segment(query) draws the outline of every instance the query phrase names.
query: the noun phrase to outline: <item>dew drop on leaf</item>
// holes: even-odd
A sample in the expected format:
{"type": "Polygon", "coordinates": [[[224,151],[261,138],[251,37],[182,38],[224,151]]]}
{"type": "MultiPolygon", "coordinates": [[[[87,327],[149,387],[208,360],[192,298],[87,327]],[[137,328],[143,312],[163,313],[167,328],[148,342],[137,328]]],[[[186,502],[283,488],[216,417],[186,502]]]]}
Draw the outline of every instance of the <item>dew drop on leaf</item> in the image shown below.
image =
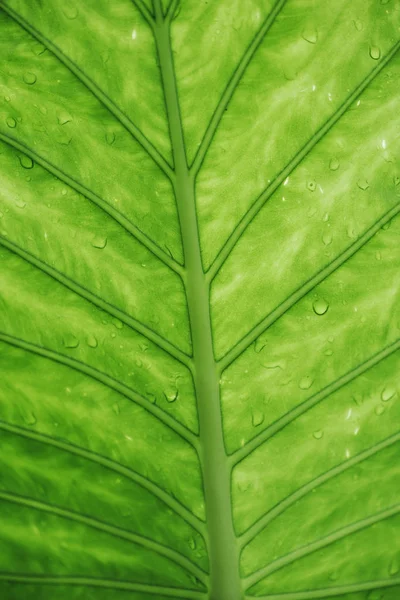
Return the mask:
{"type": "Polygon", "coordinates": [[[325,245],[327,246],[331,244],[333,239],[331,234],[329,233],[327,233],[323,235],[322,240],[324,244],[325,245]]]}
{"type": "Polygon", "coordinates": [[[357,181],[357,185],[360,189],[364,191],[368,189],[369,188],[369,184],[367,180],[365,179],[361,179],[357,181]]]}
{"type": "Polygon", "coordinates": [[[35,84],[37,80],[37,78],[35,74],[31,72],[26,72],[23,76],[23,80],[26,84],[31,85],[35,84]]]}
{"type": "Polygon", "coordinates": [[[166,393],[164,391],[164,395],[166,399],[169,403],[172,403],[176,401],[178,397],[178,390],[173,390],[166,393]]]}
{"type": "Polygon", "coordinates": [[[314,192],[316,188],[316,182],[314,181],[310,181],[307,183],[307,187],[310,191],[314,192]]]}
{"type": "Polygon", "coordinates": [[[17,124],[16,120],[12,117],[9,117],[6,119],[6,123],[9,128],[15,128],[17,124]]]}
{"type": "Polygon", "coordinates": [[[318,430],[314,432],[313,433],[313,437],[318,440],[322,438],[323,436],[323,432],[322,430],[318,430]]]}
{"type": "Polygon", "coordinates": [[[58,115],[58,121],[59,125],[64,125],[72,121],[72,118],[70,114],[66,112],[63,112],[58,115]]]}
{"type": "Polygon", "coordinates": [[[400,571],[400,562],[396,558],[392,560],[389,566],[389,575],[392,576],[397,575],[400,571]]]}
{"type": "Polygon", "coordinates": [[[315,314],[320,315],[320,316],[324,314],[328,311],[329,305],[324,299],[320,298],[313,303],[313,309],[315,313],[315,314]]]}
{"type": "Polygon", "coordinates": [[[107,237],[103,236],[95,236],[91,242],[92,246],[98,249],[103,249],[106,247],[107,243],[107,237]]]}
{"type": "Polygon", "coordinates": [[[24,421],[26,425],[32,426],[36,424],[37,423],[37,419],[35,414],[33,412],[29,411],[27,411],[24,415],[24,421]]]}
{"type": "Polygon", "coordinates": [[[382,405],[378,405],[375,409],[375,414],[378,416],[382,415],[384,413],[385,409],[386,408],[382,405]]]}
{"type": "Polygon", "coordinates": [[[377,60],[380,58],[381,54],[379,47],[375,46],[370,46],[369,52],[370,56],[373,60],[377,60]]]}
{"type": "Polygon", "coordinates": [[[192,536],[189,540],[189,546],[191,550],[195,550],[197,546],[196,545],[196,540],[192,536]]]}
{"type": "Polygon", "coordinates": [[[120,320],[116,318],[112,318],[111,322],[117,329],[121,330],[123,328],[123,324],[120,320]]]}
{"type": "Polygon", "coordinates": [[[19,160],[22,167],[26,169],[32,169],[34,165],[33,161],[29,156],[23,155],[19,157],[19,160]]]}
{"type": "Polygon", "coordinates": [[[264,420],[264,413],[258,410],[255,410],[252,414],[252,423],[253,427],[256,427],[262,424],[264,420]]]}
{"type": "Polygon", "coordinates": [[[25,208],[26,204],[23,200],[19,199],[18,198],[15,202],[15,204],[17,207],[22,209],[25,208]]]}
{"type": "Polygon", "coordinates": [[[65,17],[71,20],[77,18],[78,14],[78,10],[76,6],[65,4],[65,5],[62,10],[65,17]]]}
{"type": "Polygon", "coordinates": [[[106,139],[107,144],[112,145],[115,141],[115,136],[114,132],[107,132],[105,137],[106,139]]]}
{"type": "Polygon", "coordinates": [[[66,334],[63,339],[64,346],[67,348],[75,348],[79,346],[79,341],[74,335],[70,334],[66,334]]]}
{"type": "Polygon", "coordinates": [[[265,347],[266,343],[265,341],[261,339],[257,339],[254,345],[254,349],[256,353],[260,353],[263,349],[265,347]]]}
{"type": "Polygon", "coordinates": [[[353,22],[355,27],[357,31],[361,31],[363,29],[363,25],[361,21],[358,19],[354,21],[353,22]]]}
{"type": "Polygon", "coordinates": [[[330,160],[329,166],[330,170],[335,171],[339,168],[340,164],[339,160],[335,158],[334,158],[330,160]]]}
{"type": "Polygon", "coordinates": [[[95,336],[93,335],[89,335],[87,338],[87,342],[88,346],[92,348],[96,348],[98,346],[98,342],[95,336]]]}
{"type": "Polygon", "coordinates": [[[305,28],[302,33],[302,38],[306,41],[312,44],[316,43],[318,39],[318,33],[316,29],[312,27],[308,27],[310,28],[305,28]]]}
{"type": "Polygon", "coordinates": [[[313,382],[313,379],[309,376],[305,376],[307,377],[302,378],[299,383],[299,388],[303,390],[307,390],[308,389],[312,386],[313,382]]]}
{"type": "Polygon", "coordinates": [[[383,402],[386,402],[390,400],[394,396],[396,392],[394,388],[390,387],[385,387],[381,394],[381,398],[383,402]]]}

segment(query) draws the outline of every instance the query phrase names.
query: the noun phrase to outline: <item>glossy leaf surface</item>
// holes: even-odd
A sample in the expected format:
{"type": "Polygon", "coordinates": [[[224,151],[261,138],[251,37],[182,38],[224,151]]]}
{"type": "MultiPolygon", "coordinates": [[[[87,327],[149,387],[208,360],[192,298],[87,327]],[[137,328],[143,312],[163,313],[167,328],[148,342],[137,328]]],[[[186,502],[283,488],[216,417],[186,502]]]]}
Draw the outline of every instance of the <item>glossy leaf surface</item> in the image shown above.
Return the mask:
{"type": "Polygon", "coordinates": [[[396,600],[400,593],[400,311],[399,307],[400,223],[400,4],[398,0],[245,0],[113,0],[0,0],[0,374],[0,595],[7,600],[161,600],[165,598],[193,600],[320,600],[333,597],[345,600],[396,600]]]}

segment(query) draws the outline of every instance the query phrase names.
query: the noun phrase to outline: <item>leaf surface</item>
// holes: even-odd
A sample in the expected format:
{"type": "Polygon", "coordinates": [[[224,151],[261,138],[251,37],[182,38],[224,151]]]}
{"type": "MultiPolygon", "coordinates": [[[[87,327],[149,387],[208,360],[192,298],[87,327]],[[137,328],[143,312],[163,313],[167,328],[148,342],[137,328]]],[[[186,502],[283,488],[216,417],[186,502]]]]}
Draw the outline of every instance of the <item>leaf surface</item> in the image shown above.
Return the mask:
{"type": "Polygon", "coordinates": [[[339,0],[329,5],[321,0],[108,1],[2,0],[0,4],[0,261],[0,473],[0,590],[7,600],[89,599],[284,600],[396,600],[400,591],[399,217],[400,205],[400,4],[398,0],[339,0]]]}

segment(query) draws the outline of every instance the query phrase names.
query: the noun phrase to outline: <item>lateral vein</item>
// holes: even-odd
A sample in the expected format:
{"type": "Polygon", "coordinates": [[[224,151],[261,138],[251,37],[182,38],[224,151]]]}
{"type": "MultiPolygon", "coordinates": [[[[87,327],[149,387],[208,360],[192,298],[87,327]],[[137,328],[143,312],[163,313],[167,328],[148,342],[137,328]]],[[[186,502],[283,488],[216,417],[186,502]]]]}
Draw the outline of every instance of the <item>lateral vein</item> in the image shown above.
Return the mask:
{"type": "Polygon", "coordinates": [[[0,139],[11,147],[24,153],[46,170],[53,175],[94,204],[115,221],[139,242],[150,252],[168,267],[177,274],[182,277],[183,269],[179,263],[165,252],[152,240],[122,214],[113,207],[106,201],[68,175],[26,145],[11,137],[0,132],[0,139]]]}
{"type": "Polygon", "coordinates": [[[115,391],[141,407],[151,414],[166,426],[173,431],[197,450],[198,442],[197,436],[190,430],[158,407],[124,384],[116,380],[110,376],[78,360],[36,345],[0,331],[0,341],[48,359],[71,368],[92,378],[110,389],[115,391]]]}
{"type": "Polygon", "coordinates": [[[117,473],[130,480],[149,492],[156,497],[204,537],[204,522],[195,515],[176,499],[148,478],[116,461],[94,452],[67,442],[52,437],[48,435],[29,430],[7,422],[0,420],[0,429],[24,438],[33,440],[36,442],[54,447],[69,454],[78,456],[94,463],[100,465],[110,471],[117,473]]]}
{"type": "Polygon", "coordinates": [[[202,140],[191,167],[191,171],[195,177],[199,171],[226,109],[239,83],[257,50],[260,46],[269,30],[285,4],[287,0],[278,0],[247,48],[238,64],[219,101],[202,140]]]}
{"type": "Polygon", "coordinates": [[[206,573],[190,560],[178,552],[155,541],[124,529],[104,522],[80,513],[66,509],[28,497],[21,496],[13,492],[4,491],[0,491],[0,500],[12,503],[55,515],[61,518],[67,519],[108,534],[113,537],[125,540],[134,543],[165,557],[181,567],[193,575],[204,584],[206,573]]]}
{"type": "Polygon", "coordinates": [[[360,531],[400,513],[400,503],[389,508],[366,518],[346,526],[320,539],[305,545],[276,560],[245,578],[245,585],[247,589],[254,585],[264,578],[299,560],[344,538],[360,531]]]}
{"type": "Polygon", "coordinates": [[[389,437],[351,458],[327,471],[304,485],[278,503],[261,517],[240,536],[240,544],[242,549],[248,544],[275,519],[282,514],[292,506],[299,500],[307,495],[323,484],[373,456],[385,449],[399,442],[400,440],[400,433],[389,437]]]}
{"type": "Polygon", "coordinates": [[[49,50],[87,89],[113,116],[141,146],[153,160],[162,172],[171,180],[173,179],[173,171],[170,165],[149,140],[129,118],[99,87],[91,78],[84,73],[82,69],[75,64],[62,50],[33,26],[23,17],[2,1],[0,1],[0,7],[25,30],[49,50]]]}
{"type": "Polygon", "coordinates": [[[400,47],[400,40],[392,48],[385,57],[382,58],[380,62],[358,86],[338,109],[310,139],[276,177],[254,202],[242,218],[225,243],[207,272],[210,281],[212,281],[223,265],[245,231],[258,214],[265,204],[284,181],[329,131],[340,119],[361,93],[367,88],[394,56],[400,47]]]}
{"type": "Polygon", "coordinates": [[[192,366],[190,357],[158,333],[112,304],[104,300],[84,287],[30,253],[4,237],[0,235],[0,244],[19,257],[31,265],[49,276],[61,284],[109,315],[115,317],[125,324],[131,329],[139,333],[173,358],[191,370],[192,366]]]}
{"type": "Polygon", "coordinates": [[[269,439],[312,408],[343,387],[358,377],[395,352],[400,349],[400,338],[393,343],[374,355],[364,362],[355,367],[297,406],[292,409],[276,421],[261,432],[250,441],[231,455],[232,466],[235,466],[269,439]]]}
{"type": "Polygon", "coordinates": [[[262,596],[246,596],[245,600],[273,600],[319,600],[343,595],[353,593],[372,590],[383,589],[400,585],[400,578],[394,578],[390,579],[378,580],[354,584],[345,585],[313,590],[275,594],[270,594],[262,596]]]}
{"type": "Polygon", "coordinates": [[[221,372],[225,370],[231,364],[244,353],[251,344],[263,333],[276,322],[290,309],[315,287],[336,271],[341,266],[361,249],[380,229],[400,212],[400,202],[395,205],[379,219],[362,235],[337,257],[303,284],[285,300],[280,304],[268,315],[263,319],[232,348],[220,360],[218,364],[221,372]]]}
{"type": "Polygon", "coordinates": [[[127,581],[113,580],[103,579],[91,577],[44,575],[40,575],[8,573],[0,573],[0,581],[13,583],[42,585],[77,586],[112,589],[116,590],[140,592],[147,594],[159,594],[166,597],[181,598],[184,600],[205,600],[205,593],[200,591],[182,589],[178,588],[144,584],[127,581]]]}

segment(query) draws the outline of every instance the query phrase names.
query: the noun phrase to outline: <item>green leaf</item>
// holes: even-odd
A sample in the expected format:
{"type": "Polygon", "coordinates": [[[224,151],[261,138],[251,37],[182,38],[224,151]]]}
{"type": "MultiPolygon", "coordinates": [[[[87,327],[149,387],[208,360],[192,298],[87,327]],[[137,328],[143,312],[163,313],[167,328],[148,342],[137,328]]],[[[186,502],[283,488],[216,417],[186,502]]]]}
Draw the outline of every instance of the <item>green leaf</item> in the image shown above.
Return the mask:
{"type": "Polygon", "coordinates": [[[400,173],[400,0],[247,0],[241,3],[230,0],[0,0],[0,373],[0,595],[7,600],[161,600],[166,598],[192,600],[323,600],[396,600],[400,593],[400,311],[399,307],[400,173]]]}

